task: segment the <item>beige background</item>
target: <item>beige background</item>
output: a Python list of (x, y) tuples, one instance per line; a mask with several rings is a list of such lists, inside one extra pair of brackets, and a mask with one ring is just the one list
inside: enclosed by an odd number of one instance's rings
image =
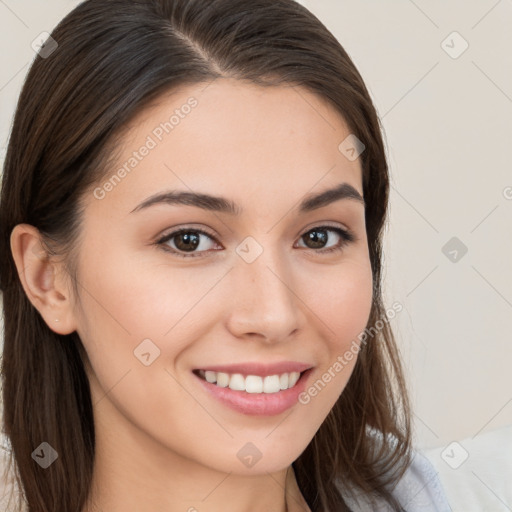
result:
[[(512, 423), (512, 339), (509, 326), (512, 315), (512, 174), (507, 152), (512, 133), (512, 36), (512, 1), (494, 1), (452, 2), (408, 0), (393, 1), (303, 0), (304, 4), (334, 33), (359, 68), (381, 116), (387, 142), (392, 179), (391, 214), (385, 248), (386, 305), (399, 301), (405, 309), (392, 321), (407, 365), (414, 404), (417, 445), (425, 448), (443, 446), (456, 439), (472, 437)], [(42, 31), (50, 32), (58, 21), (79, 2), (59, 0), (0, 0), (0, 156), (1, 163), (18, 94), (34, 53), (30, 44)], [(469, 249), (463, 257), (457, 247), (442, 248), (454, 236)], [(465, 40), (469, 46), (461, 55)]]

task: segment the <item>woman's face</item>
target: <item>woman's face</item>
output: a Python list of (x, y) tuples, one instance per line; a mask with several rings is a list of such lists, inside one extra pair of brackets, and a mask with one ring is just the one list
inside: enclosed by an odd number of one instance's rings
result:
[[(372, 279), (365, 225), (363, 201), (338, 193), (300, 206), (312, 197), (345, 184), (362, 195), (361, 161), (346, 149), (350, 132), (337, 112), (303, 88), (279, 87), (264, 88), (228, 79), (217, 79), (212, 83), (189, 86), (162, 98), (134, 121), (108, 177), (87, 196), (78, 270), (80, 305), (75, 312), (76, 329), (90, 358), (89, 374), (97, 432), (105, 432), (119, 448), (175, 460), (245, 475), (281, 470), (293, 462), (306, 447), (344, 389), (357, 359), (344, 357), (368, 322), (372, 298)], [(206, 375), (226, 385), (226, 377), (212, 372), (218, 366), (256, 364), (255, 368), (234, 369), (229, 374), (249, 374), (253, 393), (205, 382), (194, 370), (210, 369)], [(312, 367), (289, 391), (256, 393), (264, 382), (266, 391), (286, 386), (284, 374), (300, 364), (299, 371)], [(150, 197), (173, 192), (174, 198), (141, 207)], [(234, 387), (246, 381), (238, 376), (229, 381)], [(193, 193), (225, 199), (194, 199)], [(337, 229), (348, 231), (354, 238), (349, 242)], [(272, 368), (258, 365), (277, 365), (284, 362), (292, 365)], [(264, 381), (256, 377), (277, 374)], [(185, 233), (169, 236), (182, 228)]]

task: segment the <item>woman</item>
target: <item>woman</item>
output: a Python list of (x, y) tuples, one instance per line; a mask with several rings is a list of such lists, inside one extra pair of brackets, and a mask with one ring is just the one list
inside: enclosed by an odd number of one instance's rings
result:
[(89, 0), (82, 3), (58, 25), (32, 65), (19, 100), (6, 157), (2, 187), (0, 237), (5, 334), (2, 366), (4, 426), (28, 511), (234, 511), (449, 510), (433, 468), (413, 450), (409, 404), (398, 353), (389, 322), (402, 306), (385, 309), (381, 294), (381, 235), (387, 212), (388, 171), (378, 118), (362, 79), (345, 51), (318, 19), (293, 0)]

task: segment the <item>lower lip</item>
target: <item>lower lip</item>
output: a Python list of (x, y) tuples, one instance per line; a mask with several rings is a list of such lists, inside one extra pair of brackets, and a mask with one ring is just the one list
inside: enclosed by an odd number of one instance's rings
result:
[(274, 393), (249, 393), (245, 391), (239, 391), (233, 390), (228, 387), (223, 388), (209, 382), (194, 374), (194, 375), (202, 384), (209, 393), (222, 403), (234, 410), (246, 415), (265, 416), (271, 416), (280, 414), (290, 408), (298, 402), (298, 397), (304, 390), (306, 386), (306, 382), (312, 370), (312, 368), (302, 373), (294, 387)]

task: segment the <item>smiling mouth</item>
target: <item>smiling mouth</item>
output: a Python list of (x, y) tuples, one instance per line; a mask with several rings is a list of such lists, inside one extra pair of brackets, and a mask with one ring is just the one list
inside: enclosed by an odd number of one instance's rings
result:
[(249, 393), (256, 393), (271, 394), (293, 388), (302, 377), (308, 370), (301, 372), (287, 372), (263, 377), (256, 375), (245, 375), (238, 373), (229, 374), (224, 372), (207, 371), (197, 369), (192, 372), (203, 380), (220, 388), (228, 388), (234, 391), (239, 391)]

